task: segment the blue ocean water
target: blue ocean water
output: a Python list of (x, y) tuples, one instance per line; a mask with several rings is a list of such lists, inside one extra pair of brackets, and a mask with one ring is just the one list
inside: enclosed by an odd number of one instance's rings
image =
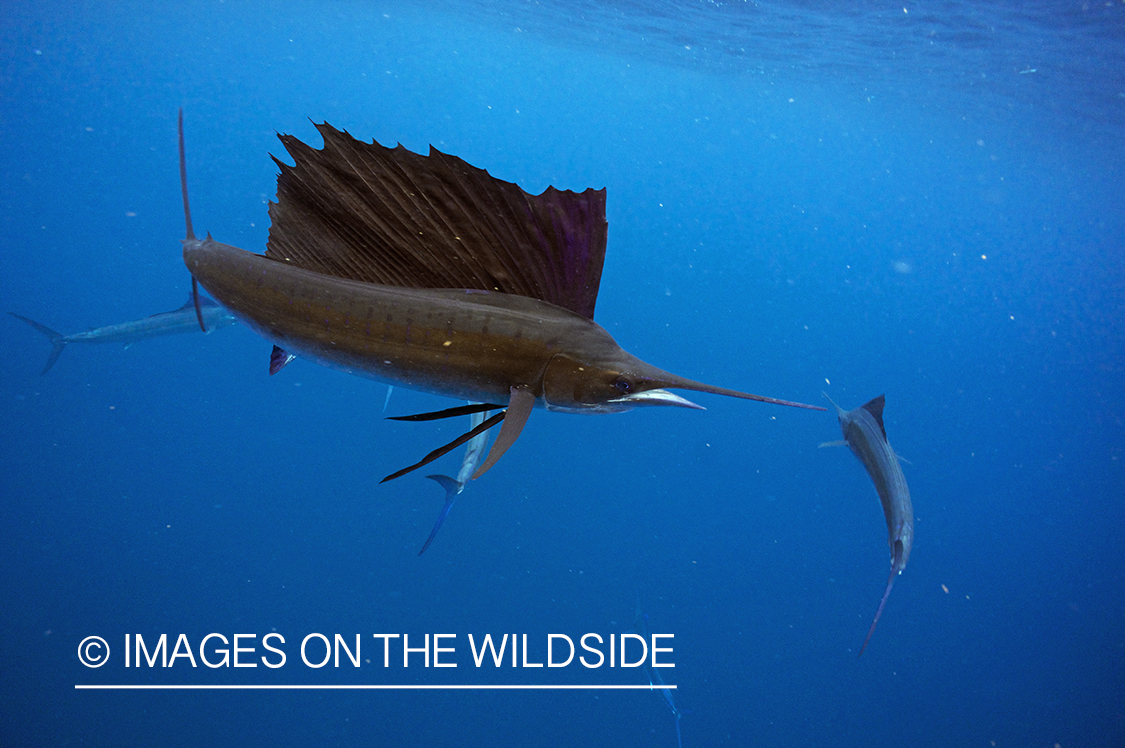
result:
[[(914, 552), (864, 657), (855, 658), (889, 571), (885, 526), (872, 485), (848, 450), (817, 447), (840, 436), (834, 415), (699, 395), (706, 412), (659, 408), (591, 418), (536, 412), (510, 454), (464, 492), (431, 549), (416, 555), (441, 507), (442, 491), (417, 473), (381, 486), (378, 479), (457, 435), (465, 424), (383, 421), (384, 386), (299, 361), (267, 377), (270, 344), (243, 327), (116, 346), (70, 346), (47, 376), (37, 376), (51, 347), (43, 336), (11, 317), (0, 323), (3, 426), (0, 745), (677, 745), (673, 715), (658, 693), (645, 690), (76, 690), (75, 685), (648, 685), (643, 668), (474, 668), (467, 636), (528, 634), (530, 662), (543, 661), (548, 634), (617, 636), (632, 629), (638, 600), (654, 632), (674, 634), (673, 683), (685, 745), (1120, 746), (1125, 740), (1125, 381), (1125, 2), (917, 3), (652, 2), (304, 2), (46, 3), (9, 0), (0, 13), (0, 307), (68, 333), (176, 308), (188, 295), (176, 148), (176, 110), (183, 106), (195, 231), (256, 252), (264, 250), (281, 131), (320, 146), (312, 121), (422, 152), (431, 144), (527, 189), (607, 187), (610, 239), (596, 317), (629, 352), (684, 376), (776, 397), (855, 407), (885, 392), (887, 435), (906, 463), (916, 514)], [(284, 636), (284, 667), (124, 667), (125, 636), (185, 638), (196, 653), (207, 634), (244, 635), (258, 664), (269, 632)], [(455, 634), (457, 668), (383, 666), (379, 634)], [(363, 666), (305, 667), (298, 648), (308, 634), (362, 636)], [(435, 410), (453, 402), (396, 388), (388, 412)], [(79, 642), (97, 634), (110, 645), (108, 666), (90, 670), (78, 660)], [(455, 474), (459, 451), (437, 466)]]

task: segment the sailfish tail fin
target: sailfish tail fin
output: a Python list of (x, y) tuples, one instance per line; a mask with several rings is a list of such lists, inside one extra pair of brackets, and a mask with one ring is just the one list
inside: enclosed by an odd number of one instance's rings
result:
[(425, 477), (433, 480), (443, 487), (446, 491), (445, 503), (433, 528), (418, 555), (422, 555), (429, 547), (450, 512), (457, 497), (463, 488), (463, 484), (448, 476), (442, 475), (429, 475)]
[(41, 375), (46, 374), (52, 367), (60, 356), (68, 341), (65, 336), (50, 328), (24, 316), (9, 311), (10, 315), (24, 322), (44, 334), (51, 341), (53, 348), (43, 369)]

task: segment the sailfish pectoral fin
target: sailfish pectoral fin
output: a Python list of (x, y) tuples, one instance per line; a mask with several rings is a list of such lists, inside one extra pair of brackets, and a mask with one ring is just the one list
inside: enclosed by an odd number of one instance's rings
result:
[(505, 413), (503, 426), (484, 463), (472, 476), (474, 480), (478, 478), (490, 469), (514, 443), (518, 438), (535, 404), (535, 395), (525, 387), (512, 387), (509, 405)]
[(451, 442), (430, 452), (420, 461), (385, 477), (379, 483), (383, 483), (398, 478), (433, 461), (499, 423), (505, 418), (505, 412), (500, 412), (487, 419), (478, 426), (460, 436)]

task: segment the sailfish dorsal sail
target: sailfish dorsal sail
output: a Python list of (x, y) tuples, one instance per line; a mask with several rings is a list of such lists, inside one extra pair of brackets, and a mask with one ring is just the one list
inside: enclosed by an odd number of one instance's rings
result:
[(388, 148), (374, 142), (364, 143), (326, 123), (317, 125), (325, 144), (319, 151), (286, 134), (278, 136), (295, 163), (291, 166), (275, 158), (280, 169), (276, 202), (270, 205), (271, 226), (266, 256), (319, 273), (358, 281), (413, 288), (459, 288), (498, 292), (540, 299), (593, 319), (607, 239), (604, 188), (579, 193), (548, 188), (539, 195), (529, 194), (513, 183), (494, 178), (486, 171), (431, 147), (428, 157), (402, 147)]

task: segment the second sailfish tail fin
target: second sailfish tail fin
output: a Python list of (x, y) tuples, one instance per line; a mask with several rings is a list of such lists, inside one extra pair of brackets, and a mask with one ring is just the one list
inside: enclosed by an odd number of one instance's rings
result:
[(68, 341), (64, 335), (42, 324), (31, 319), (9, 311), (10, 315), (24, 322), (42, 333), (51, 341), (53, 348), (43, 369), (41, 375), (46, 374), (52, 367), (60, 356)]

